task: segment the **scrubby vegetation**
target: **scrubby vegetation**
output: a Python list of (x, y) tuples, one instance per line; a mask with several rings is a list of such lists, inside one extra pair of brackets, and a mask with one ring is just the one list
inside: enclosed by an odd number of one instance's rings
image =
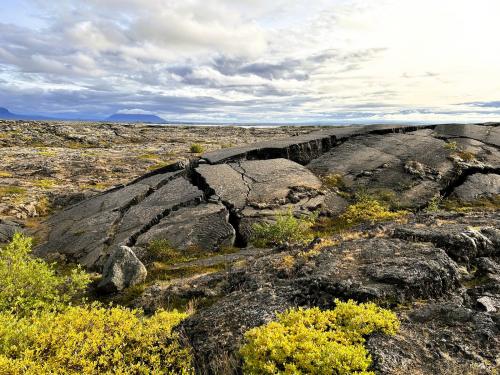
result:
[(354, 202), (346, 208), (342, 214), (335, 218), (328, 218), (318, 222), (315, 227), (321, 233), (337, 233), (348, 229), (354, 226), (365, 223), (373, 224), (377, 222), (381, 222), (401, 219), (405, 217), (409, 212), (405, 210), (392, 209), (388, 195), (386, 200), (383, 196), (381, 198), (370, 195), (361, 194), (357, 196)]
[(317, 217), (314, 215), (305, 216), (300, 218), (295, 217), (291, 211), (287, 213), (278, 215), (274, 223), (256, 223), (253, 227), (252, 242), (255, 246), (259, 247), (274, 246), (286, 243), (295, 244), (303, 244), (312, 240), (314, 236), (311, 230)]
[(177, 334), (172, 332), (172, 328), (185, 318), (186, 314), (175, 312), (157, 312), (152, 318), (145, 318), (137, 311), (119, 307), (107, 308), (95, 305), (80, 307), (70, 307), (62, 313), (45, 312), (22, 319), (6, 314), (0, 315), (0, 367), (5, 374), (152, 374), (192, 374), (190, 366), (190, 351), (181, 347)]
[(188, 315), (174, 311), (159, 311), (147, 319), (139, 310), (131, 310), (121, 307), (106, 307), (98, 303), (88, 304), (80, 297), (90, 281), (90, 277), (78, 268), (64, 275), (58, 275), (53, 266), (31, 256), (31, 239), (17, 233), (12, 242), (0, 250), (0, 356), (1, 374), (149, 374), (193, 374), (190, 350), (182, 345), (178, 334), (171, 330)]
[(192, 143), (190, 147), (190, 152), (193, 153), (200, 153), (204, 152), (204, 147), (200, 144), (196, 143)]
[(245, 335), (246, 342), (240, 351), (244, 361), (244, 373), (249, 374), (365, 374), (374, 374), (369, 370), (371, 363), (371, 359), (367, 350), (364, 345), (366, 336), (374, 332), (380, 332), (391, 335), (395, 334), (400, 326), (396, 314), (381, 308), (372, 303), (358, 304), (352, 301), (344, 302), (336, 300), (336, 307), (332, 310), (322, 311), (318, 308), (304, 309), (292, 309), (277, 315), (277, 320), (260, 327), (249, 330)]
[(52, 310), (58, 311), (63, 309), (82, 294), (90, 281), (89, 276), (81, 270), (77, 268), (67, 275), (57, 275), (53, 266), (31, 256), (32, 240), (18, 233), (14, 237), (13, 241), (0, 250), (0, 298), (0, 312), (8, 312), (18, 316), (24, 316), (41, 311)]

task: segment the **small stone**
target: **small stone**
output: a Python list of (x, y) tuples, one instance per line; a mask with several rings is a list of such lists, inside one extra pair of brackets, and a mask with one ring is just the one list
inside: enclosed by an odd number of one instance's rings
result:
[(485, 296), (478, 298), (477, 301), (484, 309), (487, 313), (494, 313), (498, 311), (497, 304), (491, 298), (487, 296)]

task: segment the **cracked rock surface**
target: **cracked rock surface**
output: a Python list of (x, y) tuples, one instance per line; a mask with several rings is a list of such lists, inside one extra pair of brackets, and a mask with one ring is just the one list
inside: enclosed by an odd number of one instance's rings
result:
[[(164, 240), (187, 258), (174, 260), (163, 269), (165, 279), (148, 281), (142, 294), (132, 304), (151, 312), (158, 308), (170, 308), (180, 301), (199, 300), (205, 302), (179, 327), (193, 348), (198, 374), (239, 373), (241, 365), (237, 352), (246, 329), (271, 321), (276, 313), (296, 306), (334, 308), (334, 298), (372, 301), (395, 310), (402, 322), (401, 331), (393, 338), (374, 335), (367, 340), (377, 373), (396, 374), (400, 371), (419, 374), (473, 373), (489, 374), (500, 366), (500, 215), (497, 208), (500, 175), (499, 124), (403, 126), (391, 125), (324, 129), (288, 138), (210, 152), (183, 165), (171, 165), (121, 187), (90, 198), (56, 213), (46, 223), (46, 240), (37, 250), (42, 256), (57, 253), (100, 273), (116, 250), (125, 244), (141, 260), (146, 259), (151, 241)], [(303, 246), (286, 245), (272, 249), (254, 249), (249, 242), (254, 222), (273, 221), (279, 213), (290, 212), (297, 215), (314, 211), (332, 219), (343, 213), (352, 201), (348, 194), (386, 194), (397, 206), (410, 210), (405, 222), (364, 223), (352, 228), (351, 232)], [(436, 199), (448, 199), (469, 209), (445, 211), (430, 208)], [(489, 205), (484, 210), (472, 205), (485, 198)], [(193, 248), (203, 255), (194, 260), (189, 257)], [(328, 176), (334, 176), (335, 186), (327, 186)]]

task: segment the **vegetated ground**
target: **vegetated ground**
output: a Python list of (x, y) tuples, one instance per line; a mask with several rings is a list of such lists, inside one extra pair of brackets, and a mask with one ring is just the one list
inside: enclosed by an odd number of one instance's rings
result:
[[(498, 372), (500, 361), (500, 161), (498, 124), (431, 126), (424, 128), (375, 127), (363, 129), (325, 130), (314, 136), (312, 128), (270, 129), (226, 129), (228, 139), (247, 132), (272, 132), (261, 137), (285, 137), (287, 132), (308, 134), (241, 151), (228, 149), (206, 156), (203, 162), (194, 158), (188, 165), (162, 169), (158, 173), (51, 215), (44, 224), (49, 234), (37, 253), (52, 259), (81, 263), (88, 269), (99, 272), (121, 244), (127, 244), (136, 256), (133, 262), (147, 268), (147, 277), (133, 286), (127, 276), (110, 280), (119, 292), (96, 298), (143, 309), (150, 313), (162, 308), (195, 308), (196, 312), (181, 324), (180, 330), (192, 349), (198, 373), (229, 374), (241, 372), (242, 358), (237, 354), (247, 330), (275, 319), (275, 314), (295, 306), (335, 309), (335, 298), (374, 302), (397, 312), (402, 325), (396, 336), (371, 335), (366, 344), (373, 359), (372, 370), (385, 374), (489, 374)], [(191, 143), (204, 144), (207, 149), (222, 149), (222, 145), (207, 145), (199, 138), (194, 138), (182, 143), (182, 157), (189, 159)], [(146, 171), (137, 168), (120, 181), (127, 182)], [(156, 164), (147, 159), (139, 161), (129, 156), (144, 167)], [(186, 130), (210, 134), (215, 128)]]
[(61, 206), (120, 184), (126, 183), (147, 172), (169, 164), (196, 156), (191, 150), (191, 145), (198, 145), (206, 151), (252, 143), (263, 140), (280, 138), (295, 134), (309, 133), (314, 129), (309, 127), (247, 128), (227, 126), (160, 126), (129, 124), (122, 124), (20, 121), (0, 121), (0, 218), (8, 218), (31, 224), (34, 218), (47, 215), (53, 206)]

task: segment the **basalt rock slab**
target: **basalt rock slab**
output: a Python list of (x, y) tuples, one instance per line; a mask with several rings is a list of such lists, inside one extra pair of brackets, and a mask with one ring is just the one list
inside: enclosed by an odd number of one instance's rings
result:
[(269, 160), (241, 161), (232, 163), (215, 165), (203, 164), (196, 168), (197, 177), (210, 193), (219, 198), (233, 213), (237, 217), (238, 231), (242, 240), (246, 242), (250, 239), (253, 224), (266, 220), (275, 218), (277, 214), (290, 212), (299, 213), (307, 213), (321, 206), (324, 202), (324, 195), (320, 190), (322, 183), (317, 177), (304, 167), (290, 160), (280, 158)]
[(182, 208), (165, 217), (159, 223), (137, 238), (136, 246), (146, 247), (152, 241), (160, 239), (165, 239), (173, 248), (181, 250), (192, 248), (196, 248), (213, 252), (225, 246), (229, 247), (234, 244), (235, 236), (235, 230), (229, 223), (229, 212), (226, 207), (221, 204), (207, 203), (209, 204), (202, 204), (192, 207)]
[(217, 164), (244, 159), (255, 160), (285, 158), (303, 164), (307, 163), (328, 151), (339, 142), (354, 136), (366, 134), (384, 134), (396, 132), (405, 132), (412, 131), (422, 128), (430, 128), (434, 126), (381, 125), (359, 126), (353, 126), (344, 127), (335, 127), (315, 132), (308, 134), (271, 141), (267, 141), (245, 146), (219, 150), (204, 154), (203, 158), (211, 164)]
[(109, 247), (132, 244), (140, 233), (180, 206), (194, 205), (201, 200), (203, 193), (184, 178), (180, 172), (170, 172), (161, 175), (153, 176), (140, 180), (133, 184), (97, 196), (70, 207), (52, 216), (47, 223), (49, 230), (47, 242), (37, 249), (37, 254), (46, 255), (50, 253), (59, 253), (89, 269), (100, 270), (104, 263)]
[(452, 125), (438, 125), (435, 129), (435, 136), (447, 138), (467, 138), (474, 139), (493, 146), (500, 147), (500, 126), (488, 126), (476, 124), (454, 124)]
[(354, 138), (347, 141), (309, 163), (307, 167), (315, 173), (324, 175), (337, 174), (341, 176), (345, 185), (355, 191), (362, 190), (368, 191), (385, 190), (391, 191), (397, 195), (399, 203), (403, 206), (419, 207), (423, 205), (445, 188), (455, 176), (454, 165), (449, 158), (449, 152), (445, 147), (445, 142), (432, 136), (432, 130), (420, 130), (415, 132), (380, 135), (371, 135)]
[(412, 241), (429, 242), (445, 250), (454, 259), (460, 261), (469, 261), (478, 257), (493, 256), (500, 256), (500, 230), (493, 227), (473, 228), (467, 225), (459, 224), (447, 224), (447, 225), (427, 227), (413, 226), (402, 226), (395, 229), (394, 234), (395, 238), (400, 238)]
[(465, 182), (456, 188), (451, 195), (453, 197), (463, 201), (473, 201), (480, 198), (489, 198), (500, 195), (500, 174), (488, 174), (476, 173), (466, 178)]

